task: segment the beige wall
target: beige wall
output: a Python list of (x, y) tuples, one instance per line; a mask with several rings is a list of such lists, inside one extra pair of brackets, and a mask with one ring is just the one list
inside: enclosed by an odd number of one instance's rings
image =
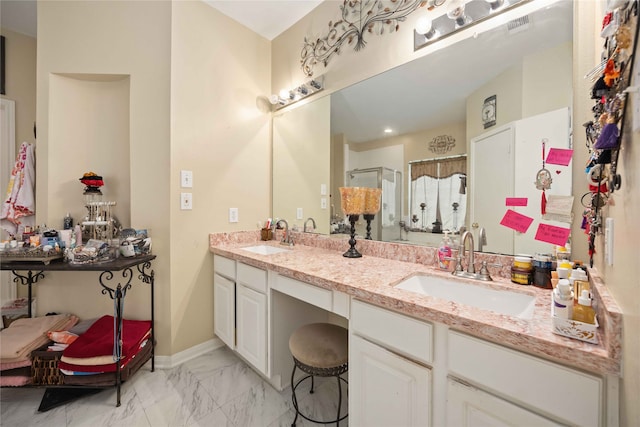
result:
[[(101, 162), (95, 172), (121, 170), (120, 176), (107, 180), (105, 187), (118, 184), (117, 198), (130, 193), (129, 217), (132, 226), (149, 229), (153, 242), (156, 297), (157, 355), (171, 355), (213, 339), (212, 257), (208, 251), (208, 232), (251, 229), (270, 214), (270, 182), (271, 170), (270, 119), (256, 108), (256, 96), (270, 93), (270, 49), (269, 42), (201, 2), (126, 2), (43, 2), (39, 3), (38, 74), (38, 121), (42, 130), (38, 167), (38, 222), (56, 223), (63, 216), (67, 205), (76, 205), (82, 186), (63, 177), (58, 169), (62, 164), (70, 178), (91, 169), (91, 157), (99, 156)], [(59, 97), (67, 74), (88, 79), (90, 86), (104, 87), (109, 85), (100, 81), (104, 75), (121, 75), (123, 87), (107, 91), (124, 103), (125, 117), (117, 126), (128, 149), (119, 163), (101, 153), (102, 138), (87, 138), (81, 154), (76, 153), (82, 128), (59, 123), (64, 104)], [(39, 287), (38, 312), (71, 310), (84, 318), (113, 312), (112, 301), (99, 293), (96, 274), (48, 274), (46, 286)], [(145, 286), (136, 284), (126, 297), (125, 314), (131, 318), (149, 318), (149, 293)], [(180, 189), (180, 170), (193, 170), (194, 182), (192, 189)], [(193, 210), (185, 211), (178, 209), (182, 191), (193, 194)], [(238, 207), (240, 222), (228, 224), (228, 207)], [(73, 138), (65, 139), (58, 130), (62, 125)], [(126, 176), (124, 187), (116, 180)]]
[[(150, 229), (158, 261), (154, 263), (156, 283), (156, 317), (158, 354), (171, 354), (170, 334), (172, 323), (169, 309), (170, 297), (169, 207), (170, 123), (169, 107), (170, 49), (170, 20), (171, 4), (167, 2), (51, 2), (38, 3), (38, 145), (37, 180), (38, 223), (57, 224), (68, 209), (78, 209), (76, 196), (83, 191), (79, 184), (71, 185), (71, 176), (78, 178), (90, 168), (91, 151), (100, 154), (96, 139), (89, 135), (82, 143), (90, 147), (81, 156), (75, 154), (81, 141), (80, 136), (67, 140), (54, 131), (59, 124), (52, 122), (61, 111), (56, 105), (61, 95), (57, 95), (59, 74), (114, 75), (127, 76), (128, 90), (129, 125), (120, 124), (127, 134), (129, 149), (123, 164), (123, 175), (131, 176), (126, 185), (130, 194), (130, 221), (132, 226)], [(113, 313), (113, 303), (100, 293), (96, 273), (52, 273), (47, 275), (46, 285), (38, 286), (38, 314), (50, 311), (70, 311), (84, 318)], [(124, 315), (136, 319), (149, 317), (149, 291), (147, 285), (136, 285), (127, 295)], [(114, 158), (99, 166), (116, 171), (120, 166)], [(60, 176), (58, 168), (66, 168), (70, 174), (68, 180)], [(74, 206), (65, 208), (63, 201), (67, 201)], [(73, 134), (73, 127), (67, 130)]]
[[(623, 174), (623, 189), (613, 195), (615, 206), (610, 206), (608, 214), (615, 219), (614, 249), (616, 256), (613, 267), (606, 267), (601, 258), (604, 252), (601, 235), (599, 239), (595, 267), (603, 271), (607, 283), (624, 312), (623, 376), (621, 394), (621, 425), (640, 425), (640, 407), (635, 403), (640, 392), (640, 363), (637, 355), (640, 354), (640, 300), (637, 296), (640, 270), (637, 260), (637, 243), (640, 239), (637, 219), (640, 215), (640, 201), (637, 190), (640, 186), (639, 175), (634, 172), (640, 165), (640, 150), (633, 149), (640, 137), (637, 132), (627, 132), (631, 139), (626, 143), (620, 169)], [(419, 13), (414, 13), (401, 26), (400, 33), (382, 36), (368, 36), (366, 48), (356, 54), (347, 46), (339, 56), (333, 58), (326, 69), (320, 65), (316, 67), (316, 74), (325, 74), (325, 91), (334, 91), (377, 74), (428, 52), (423, 49), (413, 54), (411, 32)], [(592, 117), (591, 108), (593, 104), (589, 96), (590, 83), (582, 77), (599, 61), (602, 42), (598, 35), (603, 10), (596, 10), (598, 3), (575, 1), (574, 5), (575, 19), (574, 25), (572, 94), (574, 111), (574, 159), (587, 159), (588, 154), (585, 146), (583, 133), (580, 124)], [(273, 88), (290, 87), (304, 79), (299, 67), (300, 44), (305, 36), (315, 37), (323, 35), (329, 21), (337, 19), (338, 5), (343, 2), (327, 1), (273, 42)], [(579, 197), (586, 189), (586, 179), (581, 160), (576, 160), (573, 170), (574, 193)], [(580, 223), (577, 219), (572, 227), (574, 239), (574, 252), (586, 259), (586, 238), (579, 228)], [(573, 211), (576, 218), (581, 218), (582, 208), (576, 203)], [(500, 107), (502, 98), (498, 97), (498, 121), (502, 117)], [(564, 80), (556, 84), (565, 85), (570, 84)]]
[[(284, 218), (292, 228), (294, 224), (301, 229), (305, 220), (312, 216), (316, 222), (317, 232), (329, 234), (330, 206), (329, 195), (321, 196), (320, 188), (323, 183), (329, 192), (330, 180), (330, 97), (323, 97), (308, 104), (303, 108), (295, 108), (273, 117), (273, 189), (273, 216), (279, 218)], [(303, 208), (303, 219), (297, 219), (297, 208)], [(321, 208), (321, 197), (325, 197), (327, 205), (326, 209)]]
[(0, 97), (15, 100), (15, 112), (16, 126), (15, 131), (16, 153), (18, 152), (18, 148), (22, 142), (35, 143), (35, 139), (33, 129), (36, 118), (36, 52), (37, 40), (32, 37), (2, 28), (0, 32), (5, 38), (5, 53), (6, 67), (5, 84), (6, 94)]
[[(171, 289), (172, 354), (213, 338), (213, 258), (208, 250), (208, 232), (258, 229), (256, 223), (270, 216), (271, 174), (270, 116), (260, 112), (256, 106), (256, 96), (270, 93), (270, 43), (202, 2), (172, 2), (171, 129), (170, 168), (166, 172), (169, 179)], [(179, 210), (180, 192), (191, 192), (193, 196), (193, 211)], [(180, 189), (180, 173), (182, 169), (193, 171), (193, 189)], [(227, 220), (229, 207), (239, 208), (239, 222), (231, 224)]]

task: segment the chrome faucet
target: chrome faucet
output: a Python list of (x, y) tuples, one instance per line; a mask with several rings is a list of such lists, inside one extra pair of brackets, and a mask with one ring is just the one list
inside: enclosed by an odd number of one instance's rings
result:
[(486, 234), (486, 230), (484, 227), (480, 227), (478, 239), (479, 239), (478, 244), (478, 251), (481, 252), (483, 251), (483, 246), (487, 244)]
[(315, 220), (311, 217), (310, 217), (305, 221), (303, 229), (304, 230), (302, 231), (306, 233), (307, 231), (307, 223), (311, 220), (313, 228), (314, 231), (316, 228), (316, 224)]
[[(486, 281), (493, 281), (488, 270), (488, 266), (501, 267), (503, 266), (500, 264), (488, 263), (487, 261), (483, 261), (479, 272), (476, 273), (474, 247), (474, 240), (472, 232), (466, 230), (462, 235), (460, 241), (460, 246), (458, 252), (458, 257), (456, 260), (456, 265), (452, 274), (456, 276), (469, 278)], [(467, 266), (467, 270), (465, 272), (462, 266), (463, 260), (465, 258), (466, 244), (467, 239), (470, 239), (469, 250), (469, 254)], [(480, 232), (480, 237), (479, 248), (481, 249), (483, 244), (486, 244), (486, 240), (482, 240), (487, 238), (483, 227)]]
[(284, 222), (285, 226), (285, 231), (283, 237), (281, 241), (281, 244), (292, 246), (294, 245), (293, 239), (290, 234), (289, 229), (288, 222), (283, 219), (279, 219), (275, 224), (275, 228), (277, 228), (280, 223), (280, 222)]
[(464, 259), (465, 255), (467, 237), (470, 241), (469, 250), (469, 255), (467, 267), (467, 273), (472, 274), (470, 275), (475, 275), (474, 245), (474, 240), (472, 232), (468, 231), (465, 231), (461, 238), (461, 240), (459, 252), (459, 256), (460, 260)]

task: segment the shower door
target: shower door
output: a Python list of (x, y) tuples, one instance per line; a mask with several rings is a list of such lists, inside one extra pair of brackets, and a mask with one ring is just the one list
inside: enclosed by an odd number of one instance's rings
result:
[[(399, 229), (399, 222), (401, 218), (402, 176), (401, 172), (389, 168), (381, 167), (376, 168), (358, 169), (346, 172), (346, 182), (348, 187), (357, 187), (382, 188), (381, 204), (381, 208), (380, 212), (376, 214), (374, 219), (371, 223), (371, 237), (373, 240), (390, 241), (398, 237)], [(357, 234), (362, 236), (366, 235), (366, 223), (361, 216), (356, 226)]]

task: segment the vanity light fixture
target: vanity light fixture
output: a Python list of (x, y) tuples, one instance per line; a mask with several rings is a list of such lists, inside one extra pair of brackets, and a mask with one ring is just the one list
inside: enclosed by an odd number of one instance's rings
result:
[(443, 5), (444, 12), (437, 12), (442, 9), (433, 9), (429, 11), (422, 17), (417, 20), (414, 32), (414, 51), (419, 49), (453, 34), (461, 30), (468, 28), (488, 19), (499, 15), (519, 5), (530, 3), (530, 0), (450, 0)]
[(307, 97), (324, 89), (323, 77), (318, 77), (304, 83), (297, 87), (291, 90), (284, 89), (280, 91), (278, 95), (273, 94), (269, 97), (269, 101), (272, 105), (272, 110), (277, 110)]

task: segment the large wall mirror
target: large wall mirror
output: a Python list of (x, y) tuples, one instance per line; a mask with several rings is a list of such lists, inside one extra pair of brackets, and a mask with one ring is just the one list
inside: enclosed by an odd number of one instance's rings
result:
[[(326, 234), (343, 232), (338, 186), (376, 186), (383, 189), (382, 210), (372, 225), (373, 239), (416, 244), (437, 245), (443, 236), (433, 224), (436, 217), (442, 229), (473, 229), (472, 201), (482, 199), (483, 192), (492, 192), (491, 185), (476, 186), (470, 178), (475, 158), (471, 143), (501, 129), (516, 128), (516, 123), (557, 111), (570, 112), (572, 104), (572, 54), (573, 6), (572, 1), (562, 0), (513, 21), (501, 24), (489, 31), (477, 34), (386, 72), (274, 117), (274, 148), (273, 215), (292, 220), (301, 208), (319, 223), (317, 231)], [(518, 164), (513, 180), (533, 182), (542, 159), (531, 158), (511, 164)], [(503, 246), (487, 246), (484, 250), (502, 253), (522, 252), (515, 244)], [(559, 134), (558, 147), (569, 147), (571, 133), (568, 119), (566, 132)], [(496, 206), (492, 222), (497, 225), (506, 211), (503, 203)], [(519, 138), (530, 144), (540, 145), (540, 135), (530, 133)], [(307, 151), (292, 140), (310, 141), (313, 136), (315, 143)], [(562, 177), (570, 182), (563, 190), (570, 193), (571, 171), (564, 171)], [(516, 240), (534, 239), (530, 236), (516, 236)], [(452, 171), (447, 164), (452, 161), (457, 164)], [(329, 128), (318, 123), (329, 119)], [(359, 233), (364, 234), (364, 224), (359, 224)], [(296, 128), (296, 136), (292, 136), (289, 130)], [(506, 166), (496, 163), (496, 170)]]

